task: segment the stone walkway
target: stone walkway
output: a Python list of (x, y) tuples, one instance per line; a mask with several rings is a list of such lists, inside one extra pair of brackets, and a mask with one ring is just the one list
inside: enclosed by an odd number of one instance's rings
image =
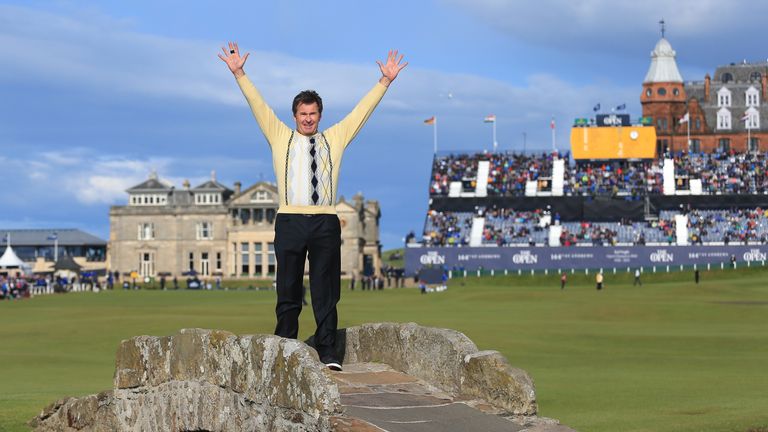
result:
[(500, 431), (513, 432), (575, 432), (573, 429), (560, 425), (556, 421), (537, 417), (522, 418), (504, 417), (496, 409), (481, 401), (473, 400), (456, 400), (428, 383), (394, 370), (387, 365), (375, 363), (344, 364), (344, 371), (332, 374), (338, 385), (345, 416), (334, 418), (334, 431), (339, 432), (422, 432), (481, 431), (492, 432)]

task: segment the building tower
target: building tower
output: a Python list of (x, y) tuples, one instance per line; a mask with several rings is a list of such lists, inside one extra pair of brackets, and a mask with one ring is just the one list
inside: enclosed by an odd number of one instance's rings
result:
[(660, 21), (662, 36), (651, 53), (651, 64), (643, 82), (643, 91), (641, 95), (642, 112), (644, 117), (651, 117), (656, 128), (657, 136), (657, 153), (661, 154), (666, 150), (687, 150), (686, 136), (684, 127), (682, 134), (677, 140), (673, 139), (679, 132), (679, 121), (687, 113), (686, 94), (682, 78), (676, 64), (676, 53), (664, 36), (665, 31), (664, 20)]

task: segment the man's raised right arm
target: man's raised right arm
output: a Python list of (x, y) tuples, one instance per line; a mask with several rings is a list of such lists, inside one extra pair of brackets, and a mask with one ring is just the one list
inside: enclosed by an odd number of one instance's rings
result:
[(228, 49), (222, 47), (223, 54), (218, 55), (221, 60), (225, 62), (234, 76), (250, 107), (252, 112), (271, 147), (275, 140), (281, 140), (280, 135), (287, 131), (290, 132), (290, 128), (281, 121), (265, 101), (260, 93), (245, 73), (243, 67), (250, 53), (247, 53), (241, 57), (237, 43), (233, 42), (229, 42)]

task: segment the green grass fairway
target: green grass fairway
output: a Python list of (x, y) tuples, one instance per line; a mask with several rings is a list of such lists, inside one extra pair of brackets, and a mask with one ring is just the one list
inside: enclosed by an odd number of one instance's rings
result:
[[(416, 289), (343, 292), (340, 307), (340, 327), (379, 321), (416, 322), (423, 325), (452, 328), (464, 332), (482, 349), (496, 349), (506, 356), (511, 364), (527, 370), (535, 381), (541, 415), (558, 419), (583, 432), (652, 431), (765, 431), (768, 423), (768, 271), (749, 269), (736, 271), (702, 272), (702, 283), (694, 286), (691, 274), (645, 275), (643, 287), (632, 287), (630, 275), (606, 275), (606, 289), (597, 293), (591, 276), (572, 275), (565, 291), (560, 291), (557, 276), (474, 278), (451, 281), (448, 292), (420, 295)], [(120, 340), (137, 335), (169, 335), (184, 327), (218, 328), (241, 334), (273, 332), (275, 294), (270, 291), (145, 291), (47, 295), (24, 301), (0, 302), (0, 431), (27, 430), (25, 423), (48, 404), (63, 396), (91, 394), (111, 388), (115, 353)], [(306, 338), (314, 329), (310, 307), (302, 314), (301, 337)]]

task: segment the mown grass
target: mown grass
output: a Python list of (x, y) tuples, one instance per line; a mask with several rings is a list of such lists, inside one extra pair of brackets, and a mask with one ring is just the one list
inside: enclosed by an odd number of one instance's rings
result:
[[(416, 322), (423, 325), (452, 328), (466, 333), (481, 349), (495, 349), (504, 354), (512, 365), (527, 370), (535, 382), (541, 416), (556, 418), (580, 431), (760, 431), (768, 427), (768, 323), (768, 289), (765, 270), (755, 269), (702, 272), (700, 285), (693, 284), (693, 273), (645, 274), (642, 287), (633, 287), (631, 274), (606, 275), (605, 290), (595, 291), (593, 275), (571, 274), (565, 291), (560, 290), (558, 275), (502, 276), (451, 280), (447, 292), (421, 295), (414, 289), (343, 292), (340, 308), (340, 327), (378, 321)], [(271, 333), (274, 326), (274, 291), (244, 290), (225, 291), (121, 291), (42, 296), (27, 300), (0, 302), (0, 431), (28, 430), (24, 424), (44, 406), (66, 395), (85, 395), (111, 388), (115, 351), (120, 341), (139, 334), (166, 335), (187, 327), (218, 328), (240, 334)], [(310, 307), (302, 313), (300, 337), (305, 338), (314, 330)]]

